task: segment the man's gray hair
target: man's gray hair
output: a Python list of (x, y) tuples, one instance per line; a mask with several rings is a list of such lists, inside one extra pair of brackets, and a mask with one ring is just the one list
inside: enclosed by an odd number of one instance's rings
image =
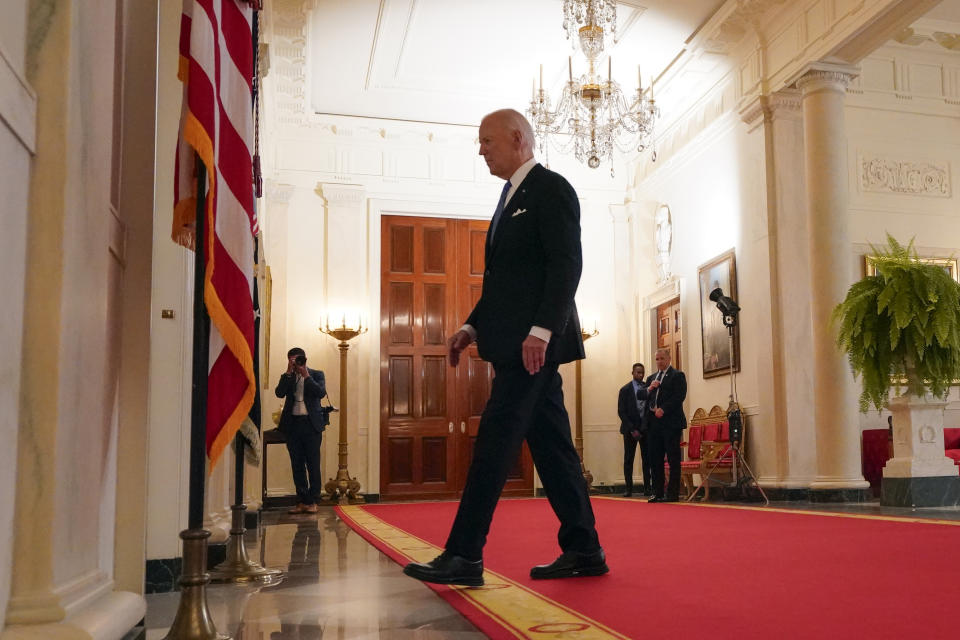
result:
[(525, 116), (519, 112), (513, 109), (501, 109), (486, 115), (483, 119), (494, 119), (500, 122), (510, 131), (519, 131), (521, 134), (523, 149), (532, 154), (535, 142), (535, 138), (533, 128)]

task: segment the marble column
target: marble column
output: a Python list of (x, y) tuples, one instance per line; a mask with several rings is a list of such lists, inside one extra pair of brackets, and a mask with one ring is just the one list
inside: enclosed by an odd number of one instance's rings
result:
[(758, 369), (772, 372), (758, 380), (760, 397), (768, 399), (758, 408), (758, 423), (750, 431), (751, 451), (759, 483), (779, 498), (803, 495), (816, 476), (814, 417), (811, 410), (814, 400), (814, 363), (808, 359), (797, 358), (796, 354), (808, 352), (812, 343), (811, 325), (808, 312), (812, 297), (808, 247), (795, 239), (807, 236), (803, 141), (803, 119), (800, 90), (784, 89), (767, 96), (761, 96), (741, 110), (741, 117), (752, 136), (763, 135), (766, 226), (755, 231), (767, 234), (755, 246), (756, 251), (765, 253), (768, 276), (763, 284), (769, 290), (769, 305), (759, 313), (769, 317), (769, 326), (758, 328), (757, 337), (770, 345), (758, 354)]
[(844, 112), (845, 90), (856, 69), (849, 67), (820, 64), (811, 67), (796, 81), (797, 88), (801, 91), (804, 133), (804, 157), (807, 203), (807, 227), (812, 289), (810, 311), (816, 396), (812, 408), (815, 421), (817, 474), (810, 488), (834, 499), (856, 499), (859, 491), (869, 487), (861, 472), (856, 386), (846, 357), (837, 347), (831, 321), (832, 309), (843, 299), (852, 280), (850, 255), (851, 249), (848, 212), (848, 159)]

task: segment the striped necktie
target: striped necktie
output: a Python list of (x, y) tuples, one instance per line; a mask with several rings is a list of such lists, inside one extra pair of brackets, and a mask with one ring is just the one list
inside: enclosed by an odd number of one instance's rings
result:
[(504, 186), (497, 206), (493, 217), (491, 223), (489, 234), (491, 242), (493, 238), (500, 218), (504, 210), (508, 193), (512, 185), (508, 179)]
[[(655, 391), (654, 401), (653, 404), (655, 408), (660, 408), (658, 403), (660, 390), (663, 387), (659, 385)], [(662, 384), (662, 381), (665, 374), (665, 370), (658, 372), (656, 380)]]

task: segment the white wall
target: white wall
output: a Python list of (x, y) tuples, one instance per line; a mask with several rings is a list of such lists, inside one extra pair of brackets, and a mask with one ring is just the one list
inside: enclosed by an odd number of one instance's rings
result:
[[(271, 389), (283, 367), (287, 348), (302, 345), (313, 364), (326, 372), (328, 388), (335, 402), (340, 390), (337, 342), (316, 330), (326, 309), (348, 308), (362, 311), (368, 321), (373, 318), (371, 331), (351, 342), (349, 372), (349, 413), (350, 472), (359, 478), (364, 491), (379, 492), (379, 297), (380, 215), (400, 214), (489, 219), (501, 182), (490, 176), (477, 153), (476, 128), (319, 115), (306, 127), (275, 127), (268, 133), (271, 182), (264, 212), (267, 260), (273, 273), (273, 309), (270, 363)], [(611, 179), (608, 167), (594, 172), (554, 152), (551, 167), (568, 177), (581, 198), (584, 270), (577, 298), (582, 317), (592, 327), (595, 320), (601, 334), (587, 344), (588, 359), (584, 363), (584, 425), (587, 463), (598, 482), (620, 482), (619, 464), (609, 458), (620, 447), (615, 405), (616, 392), (636, 356), (618, 352), (614, 287), (614, 222), (609, 205), (622, 205), (626, 171)], [(281, 451), (271, 449), (269, 490), (279, 492), (287, 488), (273, 484), (289, 477), (289, 465)], [(325, 478), (336, 468), (336, 437), (338, 414), (325, 438), (323, 466)], [(573, 366), (562, 369), (569, 408), (574, 406)], [(263, 396), (266, 415), (281, 405), (270, 391)], [(264, 81), (271, 96), (270, 76)], [(307, 259), (311, 268), (301, 268)]]
[[(27, 0), (15, 0), (4, 5), (5, 18), (0, 24), (0, 143), (0, 191), (4, 199), (4, 232), (0, 236), (0, 263), (5, 276), (0, 283), (0, 297), (6, 307), (5, 320), (0, 327), (0, 350), (4, 355), (0, 367), (0, 440), (9, 444), (0, 451), (0, 547), (0, 612), (5, 612), (10, 590), (14, 525), (13, 519), (17, 465), (17, 434), (19, 422), (20, 380), (24, 295), (26, 242), (30, 162), (35, 142), (35, 99), (25, 80), (25, 53)], [(0, 629), (4, 622), (0, 616)]]
[[(888, 232), (904, 244), (913, 239), (919, 255), (935, 257), (960, 257), (960, 189), (956, 183), (956, 168), (960, 166), (960, 110), (956, 80), (960, 71), (960, 54), (945, 49), (928, 40), (913, 46), (892, 41), (861, 62), (862, 74), (848, 93), (846, 114), (848, 137), (850, 204), (853, 272), (856, 277), (863, 273), (863, 255), (871, 252), (870, 245), (883, 246)], [(861, 416), (861, 428), (887, 428), (887, 411), (879, 412), (873, 409)], [(960, 426), (960, 403), (954, 389), (944, 418), (947, 426)], [(927, 182), (897, 183), (892, 175), (905, 175), (916, 170), (927, 177)], [(871, 162), (893, 171), (884, 178), (869, 179), (867, 169)]]
[[(729, 375), (704, 379), (702, 371), (701, 317), (697, 267), (731, 249), (735, 249), (738, 281), (738, 300), (743, 310), (740, 317), (741, 372), (736, 377), (741, 405), (754, 408), (760, 403), (757, 392), (757, 341), (754, 337), (766, 319), (763, 315), (765, 292), (756, 279), (763, 276), (767, 266), (757, 262), (756, 243), (765, 241), (766, 233), (762, 213), (765, 202), (764, 190), (762, 134), (748, 135), (745, 125), (732, 113), (721, 118), (636, 188), (632, 197), (652, 211), (660, 203), (669, 205), (673, 221), (672, 272), (681, 283), (684, 370), (688, 381), (687, 413), (691, 414), (696, 407), (726, 406), (729, 394)], [(653, 294), (654, 287), (648, 283), (648, 289), (639, 291), (642, 296)], [(654, 268), (647, 259), (643, 264), (648, 269)], [(646, 345), (647, 352), (652, 356), (651, 345)]]

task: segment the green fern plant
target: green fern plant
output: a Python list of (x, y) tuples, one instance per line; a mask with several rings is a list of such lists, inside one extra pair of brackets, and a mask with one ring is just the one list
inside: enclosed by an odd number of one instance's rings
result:
[(960, 285), (940, 266), (919, 260), (912, 241), (905, 247), (887, 233), (887, 247), (873, 249), (876, 255), (870, 259), (876, 268), (876, 274), (864, 278), (851, 286), (845, 299), (833, 310), (833, 321), (839, 328), (837, 344), (848, 356), (854, 375), (863, 378), (859, 409), (865, 413), (871, 404), (878, 409), (886, 406), (892, 386), (899, 394), (903, 383), (911, 394), (921, 397), (928, 392), (939, 398), (945, 398), (952, 383), (960, 378)]

